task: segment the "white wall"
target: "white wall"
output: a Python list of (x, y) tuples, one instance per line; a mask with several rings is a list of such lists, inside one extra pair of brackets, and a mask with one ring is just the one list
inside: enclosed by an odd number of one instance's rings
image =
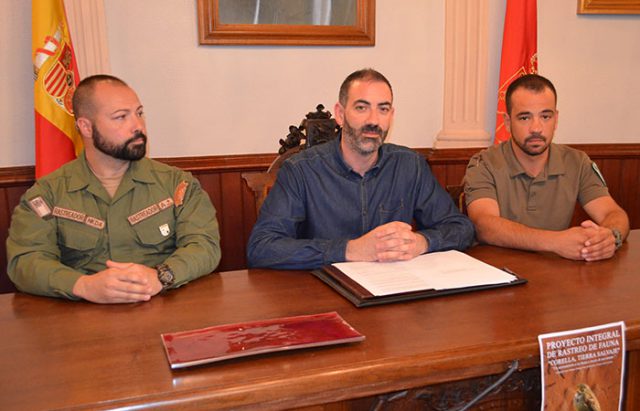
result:
[[(442, 123), (443, 80), (444, 4), (442, 0), (377, 0), (376, 47), (230, 47), (197, 45), (196, 0), (105, 0), (112, 73), (123, 78), (137, 90), (146, 108), (151, 145), (151, 155), (155, 157), (275, 152), (290, 124), (297, 125), (306, 112), (323, 102), (332, 112), (339, 85), (347, 73), (365, 66), (372, 66), (387, 75), (394, 87), (397, 112), (391, 141), (413, 147), (431, 147)], [(576, 0), (538, 0), (540, 72), (553, 80), (559, 91), (560, 124), (556, 141), (595, 143), (618, 142), (640, 142), (640, 133), (634, 126), (640, 104), (640, 82), (634, 68), (640, 63), (640, 16), (576, 16)], [(33, 101), (30, 47), (30, 2), (22, 0), (0, 0), (0, 135), (0, 167), (33, 164)], [(504, 5), (504, 0), (490, 0), (490, 47), (486, 122), (488, 131), (494, 128), (494, 110)]]
[(539, 0), (538, 34), (539, 66), (540, 74), (547, 76), (554, 82), (558, 92), (559, 125), (556, 133), (557, 141), (569, 143), (599, 142), (608, 143), (640, 143), (640, 130), (636, 122), (640, 115), (640, 79), (638, 66), (640, 66), (640, 15), (626, 16), (606, 15), (576, 15), (576, 0)]
[(0, 167), (19, 165), (31, 165), (35, 164), (34, 155), (34, 117), (33, 94), (33, 69), (31, 57), (31, 2), (19, 0), (0, 0), (0, 57)]
[(304, 115), (321, 102), (332, 112), (340, 83), (350, 72), (366, 66), (372, 66), (386, 74), (394, 86), (397, 110), (397, 119), (392, 139), (414, 147), (430, 146), (434, 135), (439, 131), (442, 115), (444, 6), (442, 2), (418, 0), (398, 2), (393, 0), (378, 0), (376, 47), (323, 47), (197, 46), (195, 0), (159, 0), (147, 1), (107, 0), (106, 7), (108, 36), (113, 73), (129, 81), (138, 91), (146, 107), (149, 131), (153, 139), (152, 156), (183, 156), (203, 153), (210, 154), (258, 153), (278, 151), (278, 139), (286, 137), (289, 124), (298, 125)]

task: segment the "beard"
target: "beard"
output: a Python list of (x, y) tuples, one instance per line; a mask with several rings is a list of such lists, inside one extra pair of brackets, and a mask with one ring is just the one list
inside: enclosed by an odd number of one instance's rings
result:
[[(107, 141), (94, 124), (93, 127), (92, 136), (94, 147), (103, 153), (114, 158), (127, 161), (137, 161), (144, 157), (146, 153), (146, 148), (147, 138), (145, 134), (140, 131), (138, 131), (130, 138), (120, 145), (116, 145)], [(142, 139), (142, 144), (133, 144), (138, 138)]]
[[(542, 154), (549, 149), (549, 143), (547, 138), (540, 134), (532, 134), (525, 138), (521, 144), (516, 138), (512, 138), (515, 144), (526, 154), (530, 156), (537, 156)], [(536, 146), (534, 147), (530, 145), (531, 141), (536, 141)], [(543, 139), (542, 143), (538, 142)], [(541, 143), (543, 145), (537, 145)]]
[[(350, 147), (359, 155), (366, 156), (376, 152), (386, 139), (389, 130), (383, 130), (377, 125), (371, 124), (367, 124), (358, 129), (352, 127), (345, 118), (343, 126), (343, 136)], [(366, 137), (362, 135), (365, 133), (377, 133), (379, 138)]]

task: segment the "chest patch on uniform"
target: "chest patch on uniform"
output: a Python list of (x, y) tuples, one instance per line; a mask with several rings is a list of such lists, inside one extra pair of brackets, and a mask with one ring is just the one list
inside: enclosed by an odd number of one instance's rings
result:
[(88, 216), (84, 213), (69, 209), (61, 207), (55, 206), (52, 213), (54, 216), (65, 219), (82, 223), (93, 228), (100, 229), (100, 230), (104, 228), (105, 224), (103, 220), (90, 216)]
[(28, 202), (31, 209), (41, 218), (50, 215), (52, 211), (50, 208), (41, 196), (39, 196), (32, 199)]
[(169, 225), (165, 223), (160, 226), (159, 225), (159, 230), (164, 237), (170, 236), (169, 235), (171, 231)]
[(593, 170), (605, 186), (607, 186), (607, 185), (603, 176), (601, 172), (595, 162), (592, 162), (592, 168)]
[(174, 202), (176, 206), (177, 207), (181, 206), (183, 203), (187, 188), (189, 184), (187, 181), (183, 181), (178, 184), (178, 185), (175, 190), (174, 195)]
[(156, 204), (153, 204), (143, 209), (128, 217), (127, 218), (130, 224), (134, 225), (172, 206), (175, 202), (169, 197)]

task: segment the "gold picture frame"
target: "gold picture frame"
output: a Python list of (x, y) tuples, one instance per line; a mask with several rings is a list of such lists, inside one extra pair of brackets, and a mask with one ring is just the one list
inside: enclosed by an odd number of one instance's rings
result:
[(640, 14), (640, 0), (578, 0), (578, 14)]
[(375, 0), (356, 0), (356, 11), (355, 24), (351, 26), (323, 25), (267, 24), (221, 24), (219, 17), (219, 0), (198, 0), (197, 5), (198, 28), (199, 44), (204, 45), (309, 45), (332, 46), (375, 46)]

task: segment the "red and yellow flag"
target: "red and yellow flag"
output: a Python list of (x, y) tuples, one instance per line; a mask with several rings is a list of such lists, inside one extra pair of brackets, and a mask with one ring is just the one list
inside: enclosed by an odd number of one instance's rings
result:
[(503, 115), (506, 111), (505, 93), (511, 82), (518, 77), (526, 74), (537, 73), (537, 13), (536, 0), (507, 0), (503, 36), (497, 110), (495, 144), (509, 139), (509, 134), (504, 125)]
[(32, 0), (32, 43), (34, 78), (35, 135), (36, 161), (36, 178), (43, 176), (76, 157), (82, 150), (82, 141), (75, 127), (72, 106), (72, 97), (79, 80), (77, 65), (65, 14), (63, 0)]

